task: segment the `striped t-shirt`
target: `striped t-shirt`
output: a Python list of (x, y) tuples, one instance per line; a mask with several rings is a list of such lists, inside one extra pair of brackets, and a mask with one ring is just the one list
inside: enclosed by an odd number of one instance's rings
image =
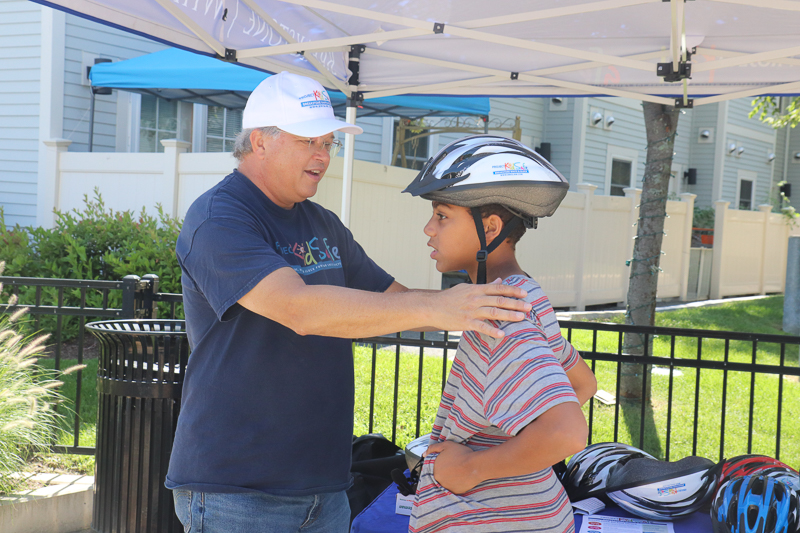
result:
[[(578, 362), (578, 353), (562, 336), (552, 306), (537, 282), (525, 276), (510, 276), (502, 282), (528, 291), (527, 301), (534, 306), (526, 319), (518, 323), (500, 322), (494, 325), (506, 332), (501, 340), (466, 331), (459, 344), (432, 430), (432, 442), (453, 441), (478, 450), (501, 444), (511, 438), (548, 409), (561, 403), (578, 401), (565, 373)], [(571, 505), (563, 488), (551, 468), (526, 475), (486, 480), (462, 495), (453, 494), (436, 482), (433, 473), (436, 454), (430, 454), (424, 461), (409, 527), (409, 533), (431, 533), (443, 531), (496, 532), (527, 532), (570, 533), (574, 531)]]

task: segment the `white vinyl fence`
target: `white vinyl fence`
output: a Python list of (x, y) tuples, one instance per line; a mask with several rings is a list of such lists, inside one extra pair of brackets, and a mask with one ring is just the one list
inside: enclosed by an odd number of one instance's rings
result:
[[(555, 306), (582, 310), (589, 305), (625, 302), (630, 268), (625, 263), (632, 257), (640, 189), (625, 189), (626, 197), (596, 196), (594, 185), (580, 184), (577, 191), (569, 193), (554, 216), (539, 221), (539, 230), (529, 230), (517, 246), (518, 258), (523, 269), (540, 282)], [(40, 185), (40, 225), (52, 226), (54, 208), (63, 211), (82, 208), (84, 195), (92, 196), (97, 187), (107, 206), (116, 210), (153, 211), (158, 202), (171, 215), (182, 218), (192, 201), (230, 172), (237, 164), (229, 153), (188, 153), (189, 143), (173, 140), (162, 141), (164, 154), (66, 152), (69, 141), (59, 140), (49, 141), (48, 173)], [(355, 162), (350, 229), (369, 255), (407, 287), (440, 289), (441, 277), (430, 260), (423, 228), (431, 214), (430, 203), (401, 193), (416, 175), (415, 171), (360, 161)], [(784, 217), (763, 211), (749, 212), (727, 209), (727, 202), (717, 202), (711, 298), (783, 291), (789, 230)], [(692, 218), (695, 195), (683, 194), (680, 201), (668, 201), (658, 295), (665, 299), (687, 299)], [(341, 203), (343, 158), (334, 159), (313, 200), (339, 214)]]

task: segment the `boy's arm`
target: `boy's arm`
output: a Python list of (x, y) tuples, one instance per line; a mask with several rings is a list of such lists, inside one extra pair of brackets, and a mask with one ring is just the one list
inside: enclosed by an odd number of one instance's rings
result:
[(547, 468), (584, 448), (588, 438), (588, 425), (581, 409), (575, 401), (556, 405), (540, 415), (516, 435), (503, 444), (479, 451), (473, 451), (466, 446), (449, 441), (432, 444), (425, 453), (439, 453), (434, 464), (434, 476), (437, 482), (454, 494), (463, 494), (485, 480), (529, 474)]
[(597, 391), (597, 383), (596, 378), (592, 371), (579, 355), (577, 362), (566, 374), (570, 382), (581, 405), (583, 405), (592, 398)]

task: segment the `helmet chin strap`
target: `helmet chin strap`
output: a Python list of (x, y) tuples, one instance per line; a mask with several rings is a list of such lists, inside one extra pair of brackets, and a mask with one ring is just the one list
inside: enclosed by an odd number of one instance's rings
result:
[(475, 224), (481, 247), (477, 254), (478, 268), (476, 284), (486, 284), (486, 261), (488, 254), (495, 250), (508, 236), (512, 230), (523, 221), (515, 215), (503, 228), (494, 240), (487, 246), (486, 241), (486, 237), (483, 225), (483, 218), (479, 207), (473, 207), (471, 210)]

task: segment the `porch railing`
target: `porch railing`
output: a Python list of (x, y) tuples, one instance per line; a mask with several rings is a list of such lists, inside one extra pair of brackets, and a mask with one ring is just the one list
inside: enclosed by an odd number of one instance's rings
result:
[[(667, 460), (676, 453), (722, 457), (740, 453), (762, 453), (778, 458), (798, 436), (786, 432), (786, 421), (800, 418), (800, 401), (789, 400), (800, 395), (799, 337), (736, 332), (564, 321), (560, 323), (565, 337), (573, 343), (596, 374), (601, 388), (608, 394), (595, 397), (587, 406), (591, 440), (630, 441), (641, 448), (663, 447), (658, 453)], [(365, 358), (369, 376), (357, 386), (356, 395), (364, 401), (357, 417), (366, 417), (365, 431), (378, 431), (402, 445), (404, 440), (427, 433), (447, 376), (448, 367), (457, 350), (457, 339), (445, 332), (356, 339), (358, 357)], [(27, 295), (29, 301), (20, 300), (13, 308), (27, 307), (33, 317), (55, 316), (57, 322), (53, 339), (55, 368), (61, 368), (63, 320), (74, 317), (78, 320), (76, 362), (84, 362), (84, 326), (87, 320), (122, 318), (158, 318), (158, 304), (167, 305), (169, 318), (175, 318), (183, 295), (158, 292), (158, 277), (150, 275), (142, 277), (128, 276), (120, 281), (95, 281), (0, 277), (0, 281), (14, 292)], [(643, 400), (621, 398), (620, 387), (624, 374), (639, 375)], [(58, 453), (94, 454), (94, 446), (79, 446), (80, 417), (75, 416), (72, 445), (52, 447)], [(624, 335), (635, 333), (644, 338), (644, 354), (628, 355), (623, 352)], [(378, 423), (376, 406), (390, 400), (391, 424), (387, 427)], [(391, 384), (378, 384), (378, 364), (390, 367)], [(74, 412), (80, 413), (82, 375), (78, 372)], [(424, 381), (434, 379), (436, 397), (424, 397)], [(413, 358), (412, 376), (403, 376), (406, 358)], [(87, 305), (87, 294), (93, 291), (101, 296), (94, 296), (95, 305)], [(730, 446), (734, 436), (747, 446)], [(71, 291), (72, 303), (68, 306), (64, 291)], [(122, 302), (119, 307), (108, 306), (111, 300)], [(766, 383), (765, 379), (778, 381), (776, 386)]]

